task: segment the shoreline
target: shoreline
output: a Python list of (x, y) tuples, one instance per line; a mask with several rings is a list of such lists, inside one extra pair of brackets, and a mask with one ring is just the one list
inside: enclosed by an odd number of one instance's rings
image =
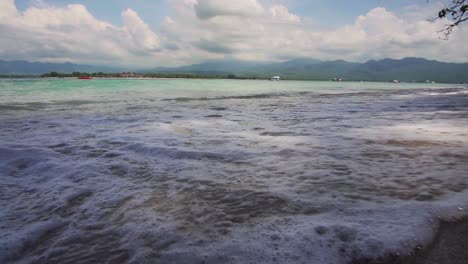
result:
[(423, 248), (415, 248), (411, 254), (402, 256), (391, 253), (376, 259), (355, 259), (348, 264), (464, 264), (468, 263), (468, 217), (466, 217), (461, 219), (452, 221), (442, 221), (437, 230), (432, 241), (428, 245)]
[[(192, 80), (227, 80), (250, 81), (272, 81), (268, 78), (229, 78), (217, 77), (213, 78), (201, 77), (192, 77), (194, 78), (186, 77), (92, 77), (93, 80), (175, 80), (179, 79)], [(316, 82), (351, 83), (383, 83), (406, 84), (423, 84), (432, 85), (436, 84), (439, 85), (443, 84), (454, 85), (467, 85), (468, 83), (448, 82), (427, 83), (423, 81), (401, 81), (397, 83), (390, 81), (366, 80), (355, 80), (335, 81), (328, 79), (291, 79), (285, 78), (280, 81), (298, 81), (300, 82), (305, 81)], [(76, 77), (52, 77), (30, 76), (22, 76), (21, 75), (8, 77), (0, 76), (0, 80), (19, 80), (23, 79), (26, 80), (31, 79), (60, 80), (80, 80)]]

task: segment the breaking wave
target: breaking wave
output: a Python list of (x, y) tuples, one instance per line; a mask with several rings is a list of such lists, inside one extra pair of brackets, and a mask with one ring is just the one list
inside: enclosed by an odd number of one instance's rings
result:
[(412, 87), (401, 89), (391, 84), (382, 88), (362, 89), (351, 83), (336, 87), (321, 83), (277, 82), (267, 89), (268, 82), (248, 82), (253, 90), (222, 90), (207, 98), (202, 83), (199, 91), (182, 91), (175, 89), (186, 85), (183, 80), (168, 81), (168, 87), (159, 87), (157, 81), (142, 82), (114, 90), (111, 98), (105, 81), (87, 84), (96, 86), (92, 91), (97, 99), (91, 100), (85, 93), (70, 100), (66, 93), (42, 94), (40, 88), (33, 94), (0, 96), (0, 199), (0, 263), (143, 263), (147, 262), (268, 263), (346, 263), (354, 259), (376, 257), (395, 252), (406, 255), (414, 248), (429, 243), (441, 219), (455, 219), (465, 216), (468, 209), (468, 97), (467, 88)]

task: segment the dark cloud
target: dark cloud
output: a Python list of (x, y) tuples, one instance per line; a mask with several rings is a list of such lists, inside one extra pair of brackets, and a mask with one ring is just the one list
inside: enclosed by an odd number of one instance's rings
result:
[(177, 44), (173, 43), (166, 43), (164, 46), (164, 48), (171, 50), (179, 50), (180, 48)]
[(195, 12), (198, 18), (204, 20), (212, 18), (218, 16), (235, 16), (244, 17), (258, 15), (262, 11), (262, 7), (257, 1), (247, 0), (235, 0), (224, 2), (217, 0), (199, 0), (195, 5)]
[(213, 53), (230, 54), (234, 53), (235, 50), (228, 46), (223, 44), (223, 43), (213, 41), (205, 40), (200, 40), (202, 41), (195, 42), (194, 45), (200, 49)]

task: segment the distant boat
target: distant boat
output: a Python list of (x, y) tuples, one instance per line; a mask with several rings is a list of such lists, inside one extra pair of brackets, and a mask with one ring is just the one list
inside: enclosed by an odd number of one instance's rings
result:
[(272, 81), (279, 81), (280, 80), (280, 76), (274, 76), (269, 79)]
[(393, 80), (393, 83), (400, 83), (400, 81), (398, 80)]
[(93, 78), (90, 76), (81, 76), (77, 78), (83, 80), (89, 80)]

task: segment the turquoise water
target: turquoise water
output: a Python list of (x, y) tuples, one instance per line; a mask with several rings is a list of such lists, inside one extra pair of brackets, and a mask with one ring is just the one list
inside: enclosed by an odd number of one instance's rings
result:
[(301, 92), (306, 91), (322, 93), (342, 93), (374, 90), (409, 89), (463, 87), (462, 85), (446, 84), (400, 83), (340, 82), (283, 81), (279, 82), (246, 80), (216, 80), (170, 79), (136, 80), (108, 79), (81, 80), (73, 79), (33, 79), (27, 80), (19, 79), (17, 80), (0, 80), (0, 102), (4, 103), (45, 102), (57, 100), (84, 100), (109, 99), (113, 96), (138, 99), (142, 97), (155, 99), (177, 97), (206, 97), (290, 92)]
[(195, 263), (201, 262), (264, 263), (346, 263), (359, 257), (374, 257), (390, 252), (404, 252), (430, 240), (439, 219), (459, 217), (467, 213), (468, 161), (468, 88), (461, 85), (435, 84), (332, 82), (155, 79), (149, 80), (96, 79), (88, 81), (72, 79), (41, 79), (37, 80), (0, 80), (0, 263), (85, 263), (89, 262), (148, 263), (158, 262)]

